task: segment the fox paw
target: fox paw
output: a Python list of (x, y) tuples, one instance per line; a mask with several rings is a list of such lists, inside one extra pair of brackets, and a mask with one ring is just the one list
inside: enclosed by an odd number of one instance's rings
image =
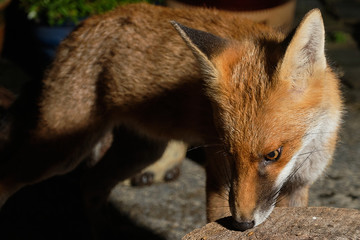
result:
[(176, 166), (172, 168), (167, 171), (166, 172), (163, 179), (166, 182), (168, 182), (176, 180), (179, 177), (180, 173), (180, 166)]
[(152, 185), (154, 181), (154, 173), (152, 172), (146, 171), (148, 172), (143, 172), (134, 176), (130, 180), (132, 186), (145, 186)]
[[(159, 181), (155, 181), (155, 175), (158, 174), (155, 172), (147, 171), (140, 173), (136, 175), (130, 179), (130, 182), (132, 186), (147, 186), (151, 185), (156, 182), (168, 182), (176, 180), (179, 177), (180, 173), (180, 166), (176, 166), (166, 171), (163, 175), (163, 179)], [(161, 173), (158, 173), (159, 174), (161, 175)]]
[(124, 182), (126, 185), (139, 186), (146, 186), (161, 182), (167, 182), (175, 180), (179, 177), (180, 173), (180, 167), (182, 162), (185, 157), (187, 149), (187, 145), (182, 142), (178, 141), (170, 141), (166, 149), (161, 158), (130, 179), (129, 179)]

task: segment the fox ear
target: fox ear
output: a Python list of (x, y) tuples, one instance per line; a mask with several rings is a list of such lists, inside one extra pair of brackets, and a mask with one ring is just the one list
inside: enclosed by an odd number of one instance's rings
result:
[(303, 92), (308, 85), (309, 77), (320, 71), (324, 72), (326, 68), (326, 62), (324, 46), (325, 38), (325, 32), (322, 17), (320, 12), (318, 9), (314, 9), (307, 14), (302, 21), (296, 31), (288, 46), (282, 63), (280, 67), (280, 75), (283, 80), (291, 81), (292, 88), (297, 92)]
[(201, 68), (203, 72), (207, 77), (216, 78), (217, 74), (217, 71), (215, 66), (211, 60), (220, 53), (227, 44), (227, 40), (209, 33), (202, 31), (193, 29), (180, 24), (172, 20), (171, 23), (192, 51), (195, 56), (201, 64)]

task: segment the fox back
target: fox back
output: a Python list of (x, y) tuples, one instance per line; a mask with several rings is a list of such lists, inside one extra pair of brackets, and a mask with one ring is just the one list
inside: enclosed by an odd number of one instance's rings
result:
[[(209, 144), (207, 166), (207, 201), (209, 222), (231, 213), (236, 229), (245, 230), (263, 222), (275, 206), (302, 206), (307, 204), (307, 192), (309, 187), (323, 171), (331, 159), (334, 151), (342, 106), (337, 78), (326, 62), (324, 51), (324, 29), (320, 12), (316, 9), (306, 16), (294, 34), (287, 37), (263, 25), (254, 23), (221, 11), (200, 9), (178, 10), (141, 4), (123, 7), (104, 15), (91, 18), (83, 22), (60, 46), (55, 60), (38, 89), (39, 93), (31, 104), (22, 97), (13, 107), (14, 116), (13, 131), (0, 164), (0, 187), (3, 201), (19, 188), (52, 176), (70, 171), (88, 156), (104, 135), (116, 126), (124, 126), (150, 139), (163, 140), (178, 139), (193, 144)], [(22, 164), (27, 174), (9, 165), (10, 159), (12, 164)], [(36, 163), (22, 160), (30, 156), (36, 156)], [(32, 124), (20, 124), (25, 120)]]

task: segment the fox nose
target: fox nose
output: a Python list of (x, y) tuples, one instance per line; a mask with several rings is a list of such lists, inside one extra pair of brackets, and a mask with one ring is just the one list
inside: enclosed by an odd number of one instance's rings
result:
[(235, 220), (233, 220), (233, 227), (237, 230), (241, 231), (245, 231), (246, 230), (254, 227), (255, 223), (255, 221), (251, 221), (239, 222)]

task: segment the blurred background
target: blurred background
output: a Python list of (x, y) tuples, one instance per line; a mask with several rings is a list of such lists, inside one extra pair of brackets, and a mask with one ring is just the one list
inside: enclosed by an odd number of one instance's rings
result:
[[(312, 188), (310, 198), (310, 206), (325, 206), (360, 209), (360, 131), (360, 12), (360, 0), (253, 0), (199, 1), (183, 0), (170, 0), (168, 1), (154, 1), (150, 3), (172, 7), (200, 6), (213, 7), (228, 10), (287, 32), (297, 25), (304, 15), (313, 8), (319, 8), (322, 12), (326, 29), (326, 50), (329, 64), (334, 67), (340, 77), (346, 105), (346, 112), (341, 133), (341, 138), (333, 164), (326, 173)], [(20, 93), (25, 82), (40, 80), (46, 67), (50, 63), (57, 45), (76, 25), (80, 21), (90, 15), (105, 12), (120, 4), (138, 1), (100, 0), (85, 1), (55, 0), (0, 0), (0, 44), (1, 48), (0, 67), (0, 86), (16, 94)], [(179, 239), (187, 233), (205, 224), (205, 174), (200, 162), (201, 150), (189, 151), (188, 158), (199, 161), (186, 160), (183, 164), (180, 178), (174, 182), (138, 188), (120, 185), (116, 187), (112, 193), (109, 206), (104, 214), (104, 228), (102, 239)], [(45, 182), (22, 190), (9, 200), (0, 213), (0, 239), (48, 239), (89, 238), (91, 233), (90, 226), (82, 210), (78, 189), (76, 174), (70, 174), (66, 176), (53, 178)], [(9, 93), (4, 90), (0, 90), (0, 105), (4, 107)]]

